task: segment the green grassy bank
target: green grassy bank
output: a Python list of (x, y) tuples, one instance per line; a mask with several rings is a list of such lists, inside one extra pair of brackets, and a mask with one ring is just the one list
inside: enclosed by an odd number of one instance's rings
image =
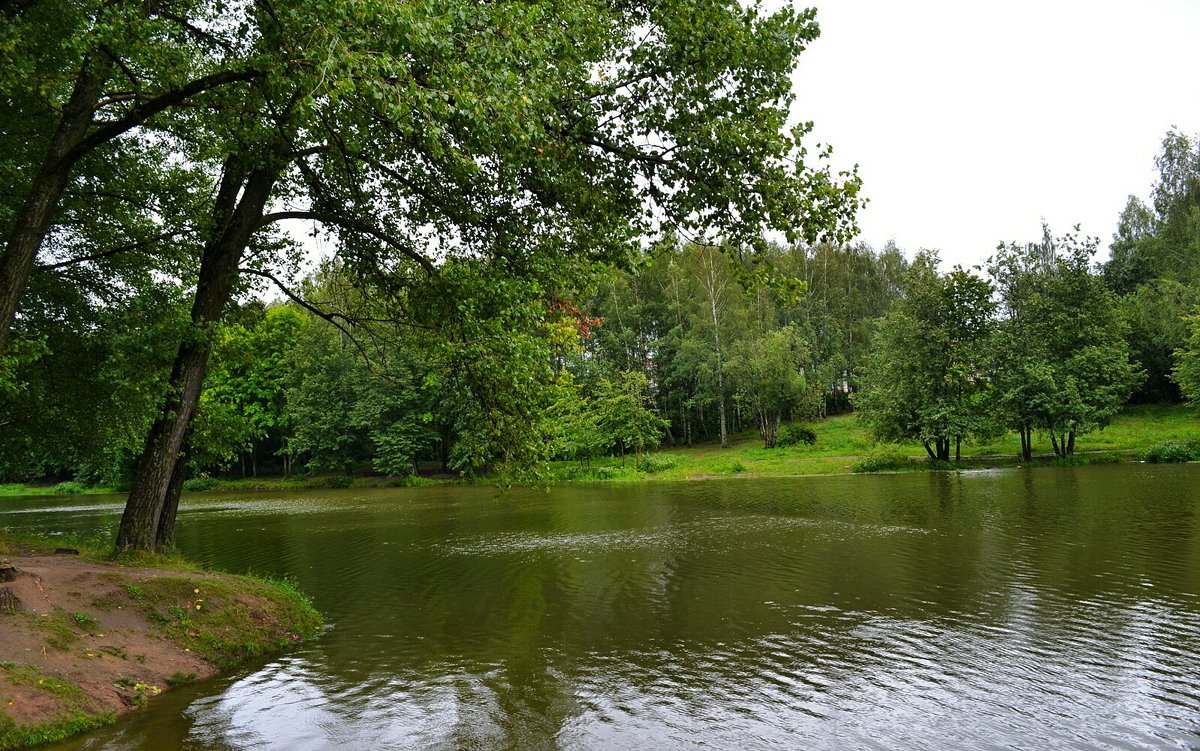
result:
[[(962, 469), (1021, 465), (1019, 436), (1010, 433), (990, 441), (964, 443), (961, 449), (962, 461), (935, 465), (928, 461), (923, 448), (918, 442), (878, 445), (854, 414), (837, 416), (808, 424), (816, 436), (816, 443), (766, 450), (755, 431), (745, 431), (733, 437), (730, 447), (723, 449), (715, 442), (663, 449), (642, 457), (602, 457), (581, 466), (576, 462), (554, 462), (543, 473), (548, 481), (629, 481), (649, 479), (695, 479), (718, 476), (767, 477), (842, 474), (877, 471), (920, 471), (932, 469)], [(1166, 460), (1200, 459), (1200, 414), (1183, 406), (1142, 405), (1125, 409), (1107, 428), (1079, 436), (1072, 464), (1123, 461), (1162, 457)], [(427, 485), (465, 480), (342, 475), (314, 477), (268, 477), (237, 479), (206, 478), (189, 481), (188, 490), (264, 490)], [(1035, 464), (1064, 464), (1053, 456), (1048, 437), (1035, 435)], [(53, 494), (56, 488), (21, 485), (0, 485), (0, 495)], [(82, 489), (71, 487), (68, 492), (113, 492), (109, 489)]]

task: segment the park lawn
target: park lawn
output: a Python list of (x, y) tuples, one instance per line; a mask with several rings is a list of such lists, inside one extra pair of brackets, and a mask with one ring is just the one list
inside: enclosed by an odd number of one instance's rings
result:
[[(764, 450), (756, 431), (743, 431), (732, 438), (730, 447), (724, 450), (714, 441), (690, 447), (673, 447), (650, 453), (649, 458), (638, 463), (631, 455), (623, 459), (612, 457), (593, 460), (584, 471), (569, 462), (554, 463), (552, 474), (562, 480), (636, 480), (649, 478), (690, 479), (717, 476), (769, 477), (820, 474), (848, 474), (858, 460), (873, 453), (891, 451), (916, 460), (912, 469), (920, 469), (927, 453), (918, 441), (879, 447), (854, 414), (835, 416), (808, 424), (817, 436), (816, 444)], [(1083, 457), (1099, 454), (1128, 459), (1155, 444), (1170, 440), (1200, 440), (1200, 416), (1183, 406), (1141, 405), (1127, 408), (1106, 428), (1077, 437), (1076, 452)], [(963, 467), (1019, 465), (1020, 438), (1015, 434), (1009, 433), (991, 440), (965, 442), (962, 446)], [(1048, 436), (1035, 436), (1034, 455), (1040, 463), (1053, 459)]]

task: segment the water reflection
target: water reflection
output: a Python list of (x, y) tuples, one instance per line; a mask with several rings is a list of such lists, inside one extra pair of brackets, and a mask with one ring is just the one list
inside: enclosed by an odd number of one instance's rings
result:
[[(332, 630), (298, 654), (222, 682), (165, 695), (150, 711), (63, 748), (313, 749), (906, 748), (1200, 748), (1200, 536), (1197, 468), (1121, 466), (1039, 471), (557, 488), (496, 499), (488, 489), (457, 488), (193, 497), (184, 508), (179, 540), (188, 553), (219, 567), (294, 577), (330, 618)], [(82, 531), (115, 521), (104, 504), (71, 515), (44, 499), (27, 501), (0, 524)]]

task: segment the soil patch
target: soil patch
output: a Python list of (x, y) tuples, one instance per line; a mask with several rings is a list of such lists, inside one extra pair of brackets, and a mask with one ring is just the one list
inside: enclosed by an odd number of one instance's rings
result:
[(281, 651), (320, 630), (320, 618), (303, 597), (287, 586), (246, 577), (120, 565), (84, 558), (72, 552), (19, 544), (6, 544), (0, 552), (0, 749), (18, 748), (53, 741), (111, 721), (120, 714), (134, 710), (168, 688), (211, 677), (246, 660)]

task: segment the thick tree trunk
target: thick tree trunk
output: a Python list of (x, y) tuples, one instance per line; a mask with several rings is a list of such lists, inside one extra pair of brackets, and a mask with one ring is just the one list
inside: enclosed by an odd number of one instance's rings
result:
[(186, 454), (188, 437), (185, 438), (184, 456), (177, 462), (169, 484), (163, 508), (159, 518), (155, 542), (155, 549), (159, 551), (170, 550), (175, 547), (174, 531), (176, 518), (184, 482), (186, 478), (187, 468)]
[(1065, 455), (1073, 455), (1075, 452), (1075, 441), (1076, 433), (1072, 428), (1068, 435)]
[(937, 457), (935, 453), (928, 440), (923, 440), (922, 444), (931, 460), (936, 461)]
[(75, 82), (71, 97), (63, 107), (57, 129), (25, 201), (14, 218), (12, 227), (0, 260), (0, 354), (7, 349), (13, 321), (37, 255), (70, 177), (72, 167), (80, 156), (75, 152), (84, 139), (93, 121), (93, 113), (110, 65), (107, 60), (90, 56), (84, 60)]
[(957, 462), (961, 460), (961, 455), (960, 451), (961, 443), (961, 436), (955, 436), (955, 453), (954, 460)]
[(172, 530), (160, 529), (186, 433), (199, 401), (211, 346), (212, 331), (231, 297), (242, 254), (261, 217), (279, 171), (278, 166), (258, 167), (246, 177), (246, 171), (237, 158), (231, 157), (226, 162), (221, 186), (214, 209), (214, 233), (205, 246), (192, 311), (192, 330), (180, 345), (171, 374), (168, 395), (145, 443), (115, 542), (118, 548), (155, 551), (158, 538), (173, 535), (173, 515), (169, 520)]

